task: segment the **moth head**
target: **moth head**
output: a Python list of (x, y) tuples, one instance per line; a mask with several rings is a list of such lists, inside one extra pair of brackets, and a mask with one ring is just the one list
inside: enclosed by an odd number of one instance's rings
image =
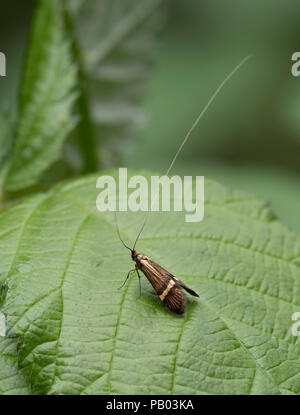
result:
[(131, 256), (133, 261), (136, 261), (138, 254), (136, 250), (132, 250), (131, 252)]

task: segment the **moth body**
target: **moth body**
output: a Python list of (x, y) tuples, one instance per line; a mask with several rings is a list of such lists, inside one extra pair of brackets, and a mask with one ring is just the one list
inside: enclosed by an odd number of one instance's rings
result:
[(163, 303), (173, 312), (179, 314), (183, 314), (186, 307), (186, 297), (180, 288), (183, 288), (192, 295), (199, 297), (197, 293), (191, 289), (178, 279), (156, 263), (146, 256), (132, 249), (131, 255), (132, 259), (136, 264), (136, 271), (141, 270), (147, 278)]

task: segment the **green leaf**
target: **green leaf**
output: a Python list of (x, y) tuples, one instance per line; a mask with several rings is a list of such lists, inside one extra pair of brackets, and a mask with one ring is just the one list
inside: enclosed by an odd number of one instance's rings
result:
[(11, 163), (7, 174), (5, 186), (7, 190), (14, 191), (27, 187), (37, 182), (41, 175), (60, 155), (61, 148), (65, 138), (74, 125), (74, 120), (71, 114), (73, 102), (76, 95), (73, 90), (76, 82), (76, 66), (72, 61), (70, 49), (70, 42), (65, 35), (63, 7), (60, 0), (40, 0), (35, 16), (21, 90), (20, 105), (20, 111)]
[(78, 129), (81, 151), (85, 159), (85, 170), (94, 170), (93, 165), (100, 162), (94, 159), (95, 155), (99, 152), (101, 166), (112, 166), (137, 135), (144, 120), (144, 113), (141, 106), (141, 100), (144, 94), (145, 84), (153, 58), (153, 52), (156, 38), (161, 25), (160, 10), (163, 0), (124, 0), (80, 1), (68, 1), (71, 14), (71, 18), (78, 46), (78, 53), (82, 61), (81, 81), (83, 93), (79, 102), (81, 121)]
[(6, 116), (1, 112), (0, 113), (0, 169), (1, 171), (11, 149), (12, 141), (12, 137), (11, 126)]
[(3, 183), (8, 166), (8, 161), (12, 145), (13, 136), (12, 132), (12, 128), (8, 119), (4, 114), (5, 113), (0, 112), (0, 200), (2, 199)]
[(25, 379), (20, 370), (18, 370), (17, 361), (17, 340), (0, 337), (0, 395), (4, 395), (27, 394), (29, 393), (26, 383)]
[[(137, 248), (178, 277), (200, 294), (200, 299), (190, 298), (184, 316), (173, 315), (161, 302), (146, 279), (142, 277), (142, 294), (139, 298), (138, 278), (132, 276), (122, 290), (118, 289), (133, 266), (130, 256), (117, 237), (113, 213), (99, 213), (94, 203), (99, 192), (96, 188), (97, 175), (57, 185), (50, 193), (33, 196), (0, 214), (1, 281), (9, 284), (3, 307), (7, 317), (7, 335), (19, 338), (18, 366), (26, 378), (27, 386), (33, 393), (66, 394), (202, 394), (273, 394), (300, 393), (300, 339), (291, 334), (292, 314), (300, 309), (300, 239), (274, 218), (266, 204), (241, 193), (228, 189), (213, 181), (205, 180), (205, 217), (201, 223), (185, 223), (184, 212), (152, 213)], [(122, 212), (118, 215), (122, 237), (131, 246), (145, 213)], [(104, 172), (117, 177), (117, 171)]]

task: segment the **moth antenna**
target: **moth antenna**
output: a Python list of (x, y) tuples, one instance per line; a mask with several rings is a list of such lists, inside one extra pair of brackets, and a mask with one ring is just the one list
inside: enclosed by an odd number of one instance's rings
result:
[[(192, 132), (199, 122), (204, 115), (208, 108), (214, 100), (223, 87), (227, 82), (240, 68), (244, 63), (253, 56), (249, 55), (242, 59), (242, 60), (227, 76), (221, 83), (215, 91), (196, 119), (187, 133), (178, 149), (169, 166), (165, 174), (167, 176), (172, 168), (183, 147), (189, 138)], [(157, 195), (152, 202), (151, 206), (146, 215), (141, 227), (134, 244), (133, 249), (134, 250), (140, 236), (143, 230), (151, 212), (153, 203), (157, 200)]]
[(123, 244), (125, 248), (129, 249), (131, 251), (133, 250), (126, 245), (121, 237), (118, 224), (117, 217), (117, 213), (115, 210), (115, 222), (118, 235), (119, 238), (122, 243)]

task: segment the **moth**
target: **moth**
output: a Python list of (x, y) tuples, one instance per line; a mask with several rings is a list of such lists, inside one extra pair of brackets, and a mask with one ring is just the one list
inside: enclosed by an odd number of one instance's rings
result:
[(200, 296), (193, 290), (176, 277), (170, 273), (165, 269), (153, 261), (148, 257), (127, 246), (122, 239), (118, 230), (119, 237), (124, 246), (131, 251), (131, 258), (135, 263), (135, 268), (129, 271), (124, 282), (120, 288), (123, 287), (132, 272), (137, 272), (139, 280), (140, 294), (141, 295), (140, 275), (139, 270), (146, 276), (162, 302), (173, 312), (179, 314), (183, 314), (186, 307), (186, 298), (181, 288), (185, 289), (190, 294), (196, 297)]
[[(141, 295), (141, 287), (139, 270), (143, 272), (161, 300), (172, 312), (179, 314), (183, 314), (186, 307), (186, 298), (182, 290), (182, 288), (190, 294), (196, 297), (200, 296), (193, 290), (176, 277), (148, 257), (136, 251), (135, 248), (137, 242), (142, 232), (151, 211), (150, 207), (139, 231), (132, 249), (125, 244), (121, 237), (117, 221), (116, 211), (115, 214), (115, 218), (118, 235), (120, 240), (125, 247), (131, 251), (131, 258), (135, 263), (135, 268), (129, 271), (125, 280), (120, 289), (124, 286), (129, 277), (132, 272), (137, 272), (139, 280), (140, 293)], [(251, 56), (247, 56), (231, 71), (218, 87), (200, 113), (187, 133), (177, 151), (165, 175), (168, 175), (182, 149), (189, 137), (191, 133), (217, 95), (226, 83), (232, 76)]]

